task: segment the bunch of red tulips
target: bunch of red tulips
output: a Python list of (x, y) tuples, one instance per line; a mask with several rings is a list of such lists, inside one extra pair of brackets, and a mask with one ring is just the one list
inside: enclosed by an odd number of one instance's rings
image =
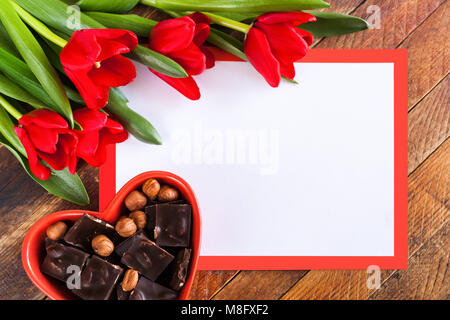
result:
[[(194, 77), (215, 66), (214, 46), (226, 51), (242, 59), (249, 61), (271, 87), (277, 87), (283, 78), (294, 83), (295, 72), (294, 63), (304, 57), (313, 43), (313, 36), (335, 35), (367, 29), (367, 23), (359, 18), (308, 9), (328, 7), (327, 3), (321, 0), (194, 1), (108, 0), (81, 0), (76, 8), (60, 0), (3, 0), (0, 11), (0, 141), (17, 157), (31, 177), (52, 193), (67, 200), (83, 205), (90, 201), (76, 172), (78, 160), (82, 159), (92, 166), (100, 166), (106, 161), (108, 145), (126, 141), (129, 132), (143, 142), (161, 144), (161, 138), (151, 124), (128, 107), (127, 100), (118, 87), (125, 86), (136, 78), (136, 71), (132, 60), (146, 65), (152, 73), (191, 100), (201, 99), (200, 90)], [(140, 3), (159, 9), (172, 18), (157, 22), (127, 12)], [(241, 32), (242, 36), (231, 36), (224, 28)]]

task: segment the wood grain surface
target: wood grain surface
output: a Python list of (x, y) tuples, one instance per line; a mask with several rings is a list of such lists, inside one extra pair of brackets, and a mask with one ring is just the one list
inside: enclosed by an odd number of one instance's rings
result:
[[(367, 285), (368, 273), (364, 270), (308, 271), (202, 271), (197, 273), (190, 299), (450, 299), (450, 284), (448, 279), (450, 211), (448, 186), (450, 182), (450, 136), (449, 69), (449, 3), (444, 0), (344, 0), (331, 2), (333, 11), (348, 13), (372, 20), (374, 10), (379, 12), (380, 26), (360, 33), (324, 39), (316, 39), (315, 48), (405, 48), (409, 50), (409, 162), (408, 166), (409, 250), (409, 270), (384, 270), (381, 276), (382, 283), (380, 289), (369, 289)], [(20, 261), (20, 247), (25, 233), (34, 222), (52, 212), (75, 207), (50, 195), (29, 179), (17, 162), (4, 147), (0, 148), (0, 299), (44, 299), (43, 295), (26, 277)], [(81, 163), (79, 172), (93, 201), (87, 210), (96, 210), (98, 206), (98, 170)], [(134, 12), (150, 17), (156, 13), (148, 8), (139, 7)]]

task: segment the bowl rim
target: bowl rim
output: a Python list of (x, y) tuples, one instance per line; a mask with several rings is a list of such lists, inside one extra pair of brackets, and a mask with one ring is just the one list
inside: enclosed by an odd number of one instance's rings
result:
[(62, 294), (60, 290), (50, 283), (51, 278), (43, 274), (40, 270), (40, 265), (38, 262), (39, 249), (45, 240), (45, 230), (52, 223), (63, 220), (75, 220), (85, 214), (89, 214), (106, 221), (112, 223), (116, 215), (120, 217), (120, 213), (123, 208), (123, 202), (125, 198), (130, 192), (139, 188), (148, 179), (154, 178), (173, 186), (178, 189), (186, 200), (192, 207), (191, 245), (192, 253), (190, 265), (189, 275), (183, 288), (179, 293), (179, 300), (186, 300), (191, 289), (197, 269), (201, 245), (201, 227), (202, 223), (201, 218), (200, 209), (194, 192), (190, 185), (182, 178), (172, 173), (164, 171), (149, 171), (140, 174), (128, 181), (117, 193), (106, 208), (101, 212), (85, 210), (67, 210), (55, 212), (43, 217), (34, 223), (27, 233), (22, 243), (21, 256), (23, 268), (30, 279), (37, 288), (52, 300), (67, 300), (66, 295)]

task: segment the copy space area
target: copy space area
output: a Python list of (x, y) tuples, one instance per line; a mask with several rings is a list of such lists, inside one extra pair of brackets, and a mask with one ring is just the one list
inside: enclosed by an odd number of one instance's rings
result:
[(214, 72), (207, 72), (196, 78), (202, 92), (201, 101), (190, 101), (153, 75), (144, 66), (137, 66), (138, 78), (124, 89), (131, 107), (151, 121), (163, 138), (163, 146), (144, 145), (132, 137), (126, 142), (117, 146), (117, 190), (138, 173), (153, 170), (169, 171), (181, 176), (191, 185), (197, 196), (203, 220), (201, 256), (394, 256), (394, 91), (392, 63), (302, 63), (296, 64), (298, 85), (283, 81), (279, 89), (270, 88), (249, 64), (237, 62), (218, 62)]

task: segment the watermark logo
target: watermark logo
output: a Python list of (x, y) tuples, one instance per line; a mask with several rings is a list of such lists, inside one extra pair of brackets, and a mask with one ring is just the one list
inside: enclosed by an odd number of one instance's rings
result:
[(366, 11), (369, 16), (367, 19), (370, 29), (381, 29), (381, 10), (379, 6), (377, 5), (372, 5), (368, 6)]
[(172, 137), (173, 145), (171, 152), (172, 163), (179, 165), (219, 165), (238, 166), (243, 165), (258, 166), (260, 175), (274, 175), (278, 173), (280, 157), (280, 137), (279, 130), (271, 128), (245, 129), (226, 129), (222, 130), (205, 128), (200, 122), (196, 122), (192, 128), (186, 129), (186, 128), (175, 130)]
[(72, 6), (68, 6), (66, 12), (69, 16), (67, 19), (66, 23), (66, 27), (70, 29), (71, 30), (80, 30), (81, 28), (81, 11), (79, 6), (75, 5), (70, 5)]
[(81, 270), (79, 266), (75, 265), (71, 265), (67, 268), (66, 273), (71, 275), (66, 280), (67, 289), (73, 290), (75, 289), (78, 290), (81, 288)]
[(379, 266), (375, 265), (370, 265), (367, 269), (368, 278), (366, 282), (367, 288), (370, 290), (376, 290), (380, 289), (381, 285), (381, 271)]

